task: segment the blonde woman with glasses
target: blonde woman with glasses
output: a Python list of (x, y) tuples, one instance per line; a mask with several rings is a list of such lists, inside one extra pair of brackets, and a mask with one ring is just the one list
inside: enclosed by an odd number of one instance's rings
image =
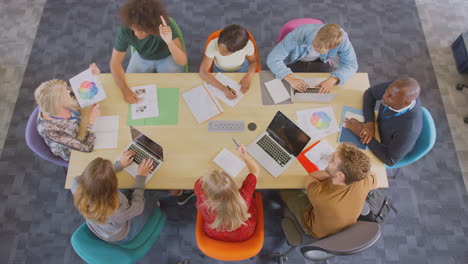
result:
[[(69, 160), (70, 156), (70, 149), (86, 152), (92, 152), (94, 145), (95, 135), (93, 131), (93, 126), (97, 117), (100, 116), (100, 111), (99, 104), (92, 105), (87, 122), (87, 129), (86, 134), (83, 140), (77, 139), (81, 118), (80, 111), (76, 100), (66, 82), (61, 80), (54, 79), (42, 83), (35, 91), (34, 95), (40, 110), (37, 120), (37, 127), (39, 134), (43, 137), (51, 152), (65, 160)], [(101, 70), (93, 63), (89, 66), (93, 74), (98, 75)]]
[(203, 217), (204, 223), (204, 231), (210, 237), (217, 240), (232, 242), (237, 242), (246, 240), (250, 238), (255, 230), (257, 222), (257, 211), (254, 196), (259, 170), (259, 167), (252, 157), (246, 153), (246, 149), (244, 145), (240, 145), (237, 149), (239, 155), (247, 165), (249, 173), (239, 190), (232, 178), (226, 172), (219, 170), (213, 170), (207, 175), (202, 177), (196, 181), (194, 189), (197, 199), (196, 205)]

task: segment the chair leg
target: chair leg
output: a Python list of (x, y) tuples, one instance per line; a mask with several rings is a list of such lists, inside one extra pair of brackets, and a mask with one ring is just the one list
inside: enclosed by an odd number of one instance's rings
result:
[(291, 246), (286, 252), (282, 254), (278, 253), (275, 254), (275, 257), (277, 261), (277, 263), (282, 264), (286, 262), (288, 262), (288, 255), (297, 247), (295, 246)]

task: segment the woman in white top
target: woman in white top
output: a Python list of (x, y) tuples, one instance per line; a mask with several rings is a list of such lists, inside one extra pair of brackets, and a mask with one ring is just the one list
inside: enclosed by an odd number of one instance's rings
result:
[(251, 40), (249, 40), (249, 35), (248, 31), (238, 25), (229, 25), (221, 31), (219, 37), (214, 39), (209, 42), (206, 48), (205, 54), (200, 67), (200, 76), (210, 84), (224, 92), (227, 98), (232, 99), (238, 98), (235, 91), (230, 89), (217, 80), (209, 71), (213, 64), (213, 72), (247, 72), (240, 82), (241, 86), (241, 92), (245, 94), (249, 90), (253, 75), (257, 68), (257, 59), (256, 59), (254, 46)]

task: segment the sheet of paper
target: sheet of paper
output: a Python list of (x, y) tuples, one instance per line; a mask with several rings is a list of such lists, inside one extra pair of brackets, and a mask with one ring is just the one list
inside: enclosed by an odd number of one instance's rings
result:
[(304, 80), (307, 84), (309, 88), (312, 88), (317, 87), (318, 84), (327, 79), (328, 78), (306, 78), (298, 77), (296, 78)]
[(246, 165), (243, 161), (231, 152), (225, 148), (223, 148), (221, 152), (215, 157), (213, 161), (216, 164), (233, 178), (237, 176), (242, 170)]
[(137, 126), (160, 125), (175, 125), (178, 123), (179, 105), (179, 88), (157, 88), (158, 100), (158, 106), (159, 116), (135, 120), (132, 119), (131, 112), (131, 106), (132, 105), (128, 104), (127, 125), (132, 126)]
[(99, 79), (96, 75), (92, 74), (91, 70), (88, 67), (88, 69), (69, 79), (70, 84), (73, 91), (76, 97), (81, 108), (83, 108), (96, 103), (106, 98), (106, 95), (103, 87)]
[[(349, 111), (345, 113), (345, 118), (352, 119), (350, 118), (354, 118), (356, 119), (360, 122), (364, 122), (364, 117), (361, 115), (351, 112), (349, 112)], [(343, 127), (346, 127), (345, 123), (343, 123)]]
[(232, 107), (234, 106), (242, 99), (243, 95), (240, 90), (241, 90), (241, 85), (228, 77), (222, 73), (218, 73), (215, 78), (224, 85), (228, 86), (236, 91), (237, 97), (237, 98), (232, 100), (228, 99), (224, 93), (225, 92), (223, 92), (217, 88), (209, 84), (205, 83), (206, 87), (208, 87), (211, 93), (218, 98), (227, 104)]
[(132, 117), (134, 120), (139, 119), (159, 116), (158, 102), (156, 84), (152, 84), (150, 85), (146, 85), (134, 87), (130, 88), (136, 94), (139, 99), (140, 97), (140, 102), (131, 105)]
[(94, 149), (106, 149), (117, 148), (118, 142), (119, 116), (101, 116), (97, 118), (94, 126), (96, 139), (95, 140)]
[(221, 106), (217, 100), (203, 85), (200, 85), (182, 94), (185, 101), (195, 118), (199, 124), (225, 111)]
[(313, 147), (307, 152), (305, 154), (306, 157), (320, 169), (318, 170), (324, 170), (328, 165), (328, 158), (334, 151), (333, 147), (325, 140), (321, 140), (317, 145)]
[(315, 141), (322, 138), (334, 133), (338, 133), (339, 129), (332, 107), (322, 107), (320, 108), (316, 108), (298, 111), (296, 111), (297, 119), (297, 123), (300, 128), (306, 133), (310, 136), (312, 141)]
[(279, 103), (286, 100), (290, 98), (290, 95), (280, 79), (273, 79), (273, 80), (266, 82), (265, 81), (265, 86), (273, 100), (275, 104)]

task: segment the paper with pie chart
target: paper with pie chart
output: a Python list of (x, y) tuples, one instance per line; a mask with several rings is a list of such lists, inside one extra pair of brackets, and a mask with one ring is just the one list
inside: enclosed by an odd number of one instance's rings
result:
[(323, 107), (321, 108), (317, 108), (298, 111), (296, 112), (297, 118), (297, 123), (300, 128), (310, 136), (312, 141), (318, 140), (331, 134), (336, 133), (340, 130), (336, 122), (336, 119), (332, 107)]
[(69, 80), (73, 91), (76, 97), (81, 108), (83, 108), (96, 103), (106, 98), (106, 95), (103, 87), (99, 80), (99, 78), (91, 72), (91, 71), (88, 67), (88, 69), (75, 76)]

